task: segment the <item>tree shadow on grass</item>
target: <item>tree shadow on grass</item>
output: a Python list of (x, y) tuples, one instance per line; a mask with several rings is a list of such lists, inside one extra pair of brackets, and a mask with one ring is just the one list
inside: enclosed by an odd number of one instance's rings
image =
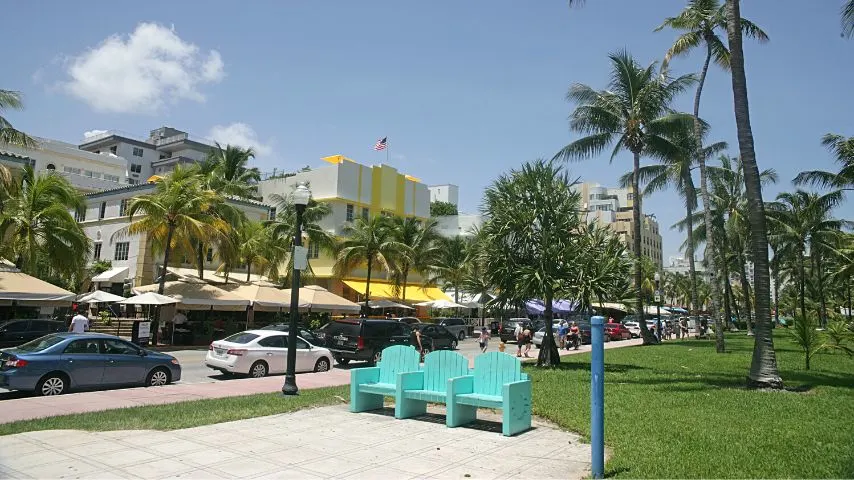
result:
[[(563, 362), (558, 365), (553, 367), (539, 367), (542, 368), (547, 368), (551, 370), (583, 371), (590, 372), (590, 363), (567, 362)], [(606, 373), (623, 373), (634, 370), (644, 370), (648, 367), (628, 364), (613, 364), (605, 363), (604, 368)], [(536, 373), (537, 369), (534, 370)]]

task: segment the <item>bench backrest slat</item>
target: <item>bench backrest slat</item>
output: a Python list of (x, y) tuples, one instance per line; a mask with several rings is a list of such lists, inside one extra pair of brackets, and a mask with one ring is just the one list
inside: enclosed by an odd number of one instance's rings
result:
[(468, 359), (455, 351), (435, 351), (426, 355), (424, 365), (424, 389), (433, 391), (446, 392), (447, 388), (448, 379), (463, 376), (469, 374)]
[(379, 383), (389, 383), (394, 384), (398, 373), (419, 371), (420, 354), (414, 348), (407, 346), (396, 345), (387, 347), (383, 350), (381, 360), (379, 363), (380, 370)]
[(516, 358), (501, 352), (491, 352), (479, 355), (475, 358), (474, 377), (474, 393), (489, 395), (501, 395), (502, 393), (504, 384), (523, 380), (527, 378), (521, 371), (521, 362)]

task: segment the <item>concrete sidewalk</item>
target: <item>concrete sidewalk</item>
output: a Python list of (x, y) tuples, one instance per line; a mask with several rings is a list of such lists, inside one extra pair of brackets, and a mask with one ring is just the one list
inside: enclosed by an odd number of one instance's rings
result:
[[(248, 378), (207, 383), (185, 384), (180, 383), (159, 387), (144, 387), (76, 393), (49, 397), (29, 397), (5, 400), (0, 403), (0, 423), (5, 423), (67, 414), (82, 413), (137, 406), (175, 403), (184, 401), (239, 396), (261, 393), (269, 393), (280, 392), (285, 376), (272, 376), (258, 379)], [(300, 389), (309, 389), (345, 385), (349, 384), (350, 376), (349, 369), (335, 368), (327, 372), (297, 374), (297, 383)], [(606, 349), (625, 347), (642, 344), (642, 340), (634, 339), (617, 342), (609, 342), (604, 345)], [(561, 356), (585, 353), (590, 351), (590, 345), (584, 345), (577, 351), (561, 351)], [(505, 354), (515, 355), (516, 344), (506, 344)], [(530, 352), (531, 361), (535, 361), (539, 350), (532, 348)], [(472, 357), (469, 362), (472, 367), (474, 362)], [(490, 348), (492, 352), (498, 346)]]
[(430, 408), (427, 415), (407, 420), (395, 420), (390, 409), (358, 414), (349, 413), (344, 404), (284, 414), (172, 431), (132, 431), (86, 432), (72, 430), (31, 432), (0, 437), (0, 478), (345, 478), (349, 479), (462, 478), (583, 478), (590, 470), (590, 448), (577, 436), (535, 419), (531, 430), (512, 437), (500, 435), (500, 417), (485, 411), (479, 412), (479, 420), (469, 426), (451, 429), (444, 425), (444, 410)]

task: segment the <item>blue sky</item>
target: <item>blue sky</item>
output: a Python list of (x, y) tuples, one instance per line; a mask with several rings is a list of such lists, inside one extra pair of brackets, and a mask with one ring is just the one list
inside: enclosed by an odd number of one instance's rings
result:
[[(391, 165), (428, 183), (459, 184), (461, 209), (472, 212), (479, 207), (483, 188), (502, 172), (538, 157), (549, 157), (574, 138), (566, 122), (572, 106), (563, 99), (570, 84), (578, 82), (604, 89), (607, 81), (609, 52), (626, 47), (643, 64), (661, 58), (676, 35), (672, 32), (652, 33), (664, 17), (678, 13), (686, 2), (677, 0), (636, 1), (612, 0), (589, 1), (582, 9), (570, 10), (564, 0), (524, 2), (506, 0), (409, 2), (381, 1), (275, 2), (192, 2), (90, 2), (16, 2), (6, 8), (10, 20), (4, 23), (5, 50), (2, 88), (24, 91), (27, 110), (7, 114), (15, 126), (36, 135), (78, 143), (86, 131), (109, 128), (142, 136), (164, 123), (201, 136), (237, 139), (259, 150), (258, 166), (264, 171), (320, 165), (321, 156), (342, 153), (365, 164), (385, 162), (386, 156), (371, 149), (378, 137), (389, 136)], [(743, 2), (743, 15), (761, 25), (772, 38), (767, 45), (746, 45), (751, 113), (760, 168), (776, 168), (782, 181), (766, 190), (766, 200), (785, 188), (800, 169), (834, 169), (833, 160), (818, 141), (828, 131), (854, 136), (851, 124), (854, 41), (839, 38), (839, 1), (751, 0)], [(703, 97), (702, 115), (712, 126), (710, 141), (728, 140), (732, 155), (737, 153), (729, 76), (712, 68)], [(665, 258), (677, 253), (683, 235), (669, 228), (684, 212), (676, 194), (665, 191), (645, 200), (644, 211), (656, 214), (662, 224)], [(570, 164), (571, 172), (585, 180), (611, 185), (630, 168), (630, 156), (622, 153), (611, 165), (606, 157)], [(672, 64), (678, 74), (699, 70), (702, 58), (691, 55)], [(851, 220), (854, 212), (850, 202), (836, 213)], [(676, 106), (689, 111), (692, 97), (685, 95)]]

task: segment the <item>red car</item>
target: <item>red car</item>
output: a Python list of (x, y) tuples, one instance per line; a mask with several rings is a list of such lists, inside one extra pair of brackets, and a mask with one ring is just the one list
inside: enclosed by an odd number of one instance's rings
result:
[(605, 336), (607, 340), (616, 340), (631, 339), (632, 336), (631, 333), (625, 325), (618, 323), (607, 323), (604, 327)]

